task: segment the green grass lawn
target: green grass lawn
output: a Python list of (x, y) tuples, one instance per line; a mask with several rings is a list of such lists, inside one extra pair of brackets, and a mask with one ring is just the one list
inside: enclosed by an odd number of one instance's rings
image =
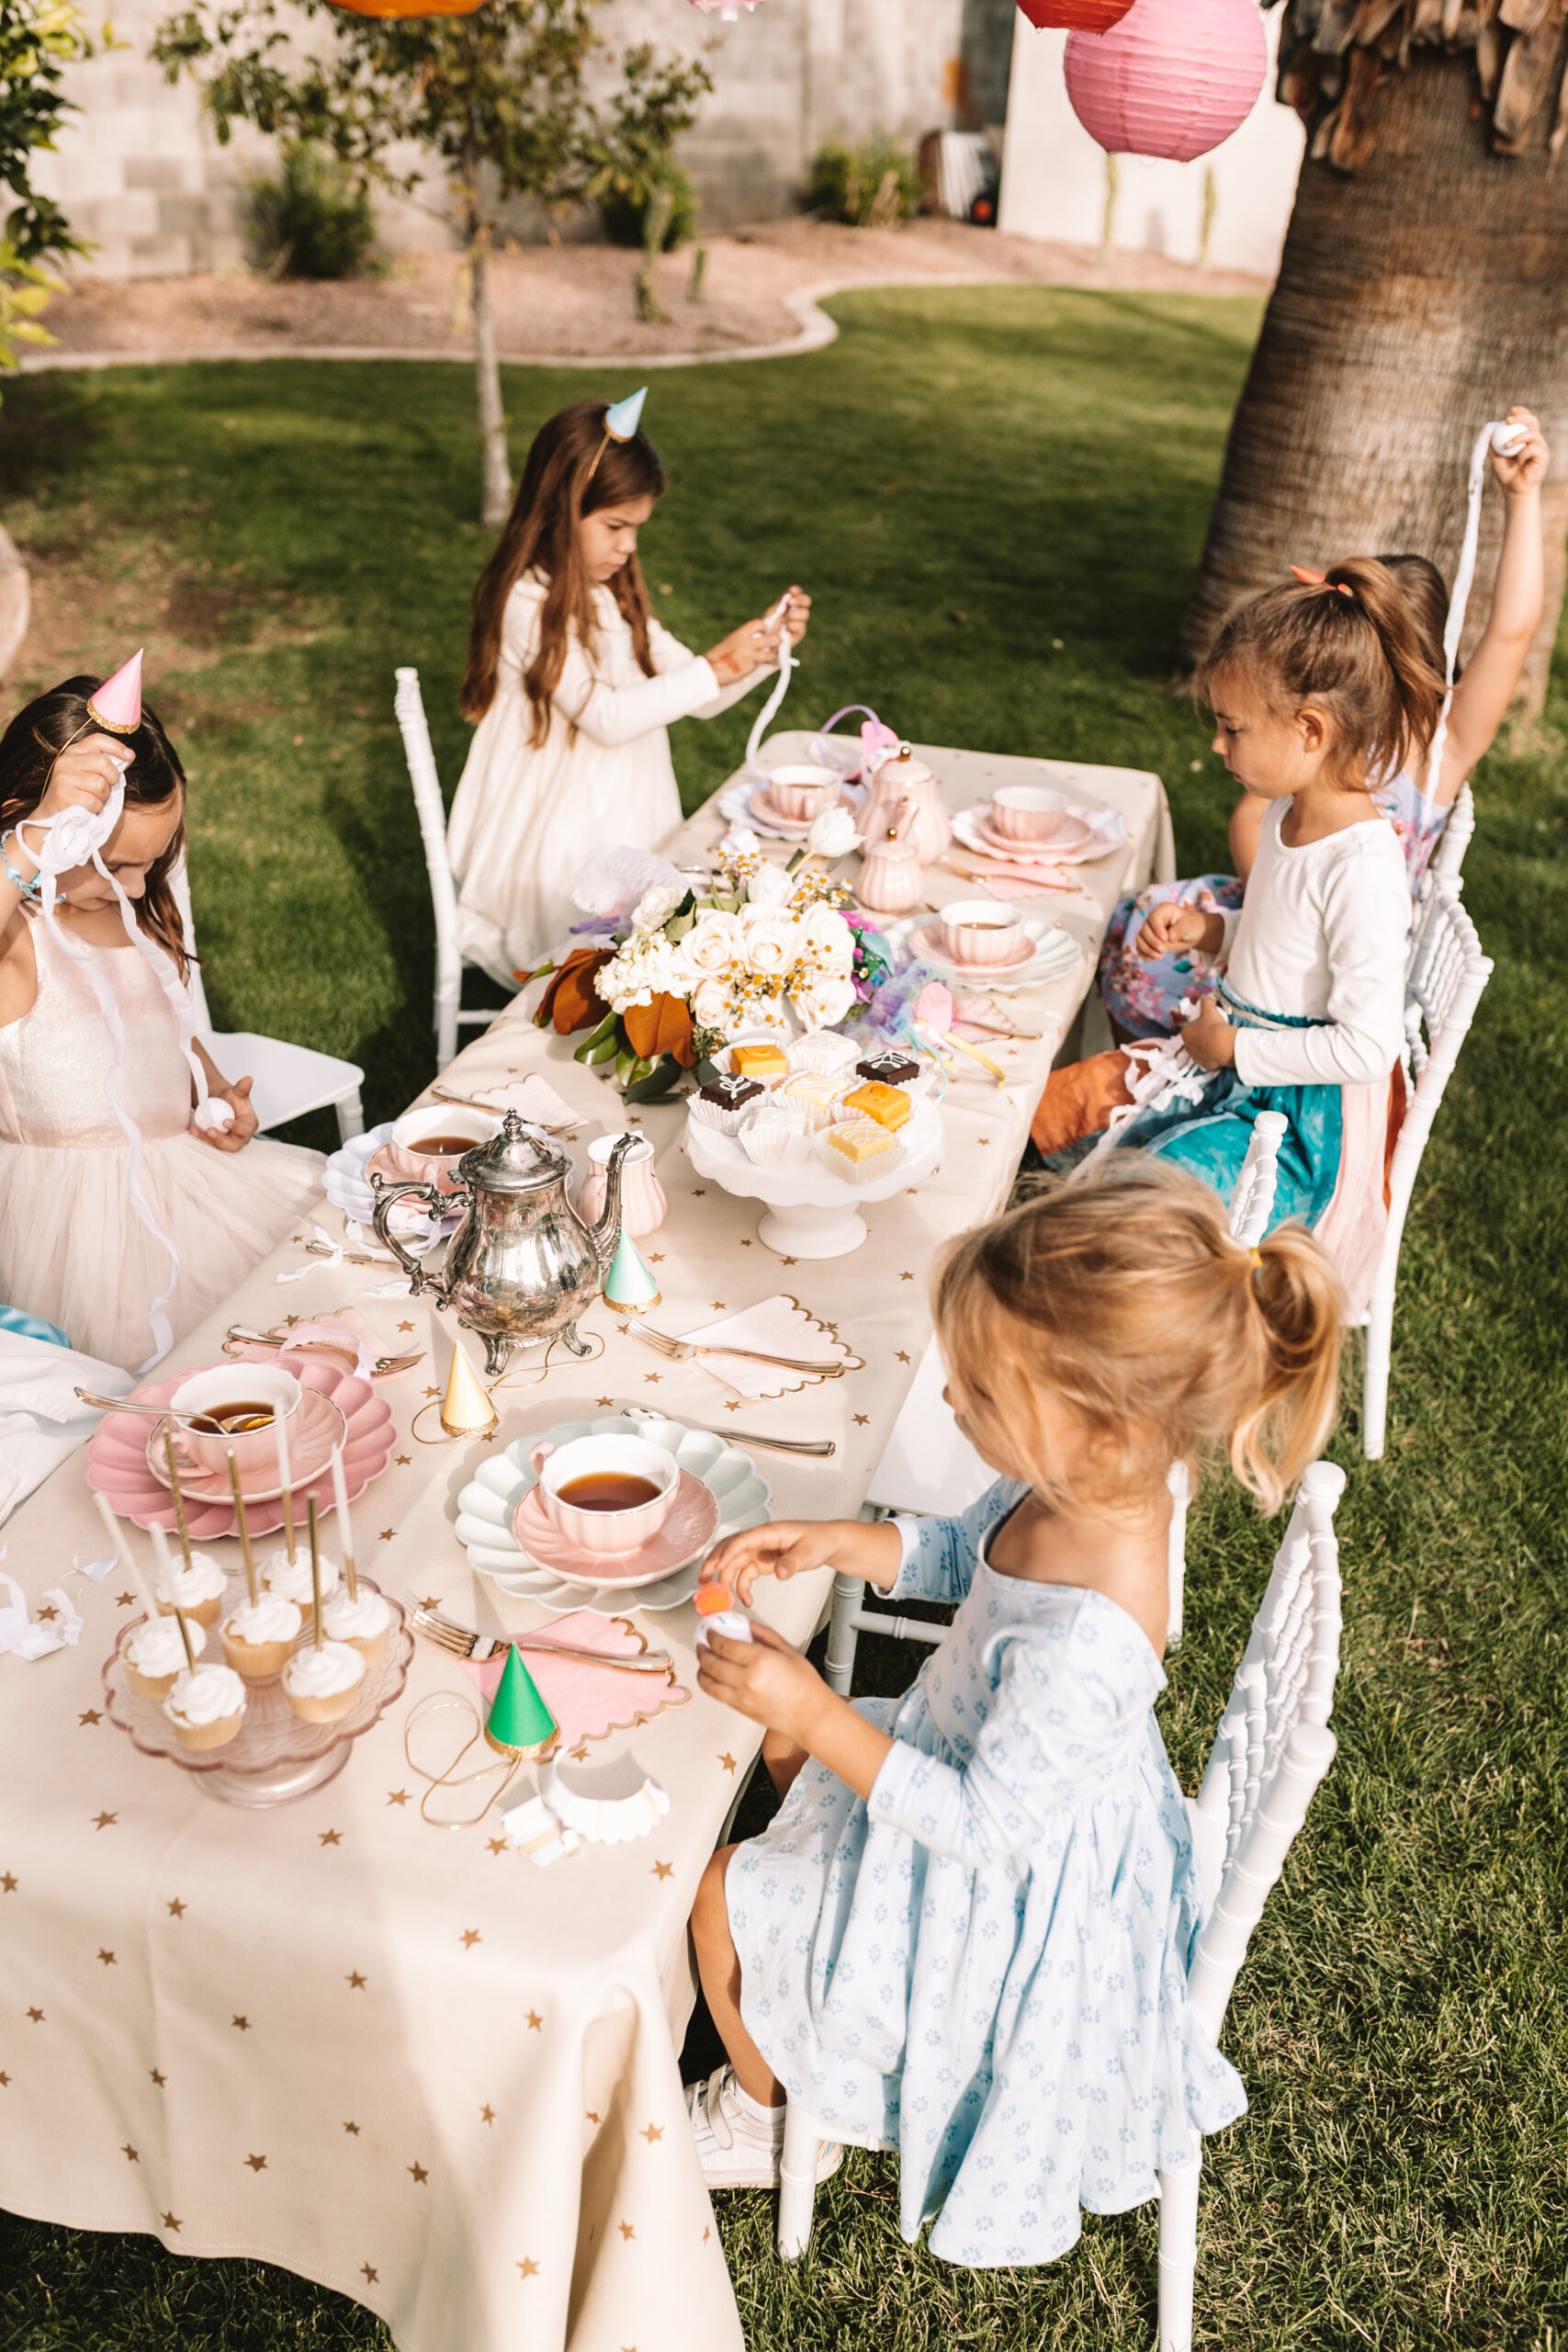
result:
[[(1465, 897), (1497, 968), (1427, 1158), (1404, 1251), (1387, 1461), (1358, 1468), (1352, 1413), (1335, 1448), (1354, 1475), (1340, 1517), (1347, 1597), (1338, 1758), (1256, 1940), (1226, 2035), (1253, 2108), (1209, 2149), (1198, 2296), (1198, 2341), (1211, 2346), (1560, 2346), (1568, 2320), (1568, 2030), (1558, 1957), (1568, 1876), (1562, 1630), (1568, 1234), (1563, 1215), (1568, 681), (1560, 667), (1545, 724), (1529, 746), (1485, 763)], [(265, 364), (34, 378), (8, 389), (0, 424), (2, 512), (39, 572), (51, 648), (103, 669), (146, 639), (151, 694), (190, 756), (196, 907), (215, 1021), (304, 1039), (364, 1062), (370, 1116), (395, 1110), (431, 1070), (429, 898), (390, 701), (394, 664), (419, 665), (443, 777), (455, 785), (467, 737), (454, 709), (470, 584), (482, 559), (470, 380), (454, 367)], [(1258, 306), (1246, 300), (1004, 289), (868, 293), (838, 300), (841, 341), (804, 359), (657, 375), (647, 417), (673, 485), (644, 543), (659, 611), (700, 647), (799, 578), (818, 599), (806, 664), (786, 716), (805, 724), (863, 699), (910, 737), (1156, 767), (1171, 791), (1181, 871), (1223, 864), (1227, 782), (1191, 709), (1165, 684)], [(966, 2274), (901, 2244), (889, 2161), (858, 2154), (820, 2197), (812, 2259), (796, 2272), (773, 2263), (765, 2199), (724, 2197), (719, 2212), (752, 2352), (1013, 2346), (1141, 2352), (1154, 2338), (1155, 2211), (1088, 2222), (1077, 2251), (1045, 2272)], [(0, 2352), (269, 2352), (386, 2340), (361, 2309), (262, 2266), (173, 2260), (151, 2244), (0, 2221)], [(1179, 1773), (1194, 1785), (1270, 1556), (1275, 1532), (1224, 1494), (1194, 1515), (1188, 1627), (1161, 1718)], [(690, 806), (734, 766), (750, 721), (745, 709), (676, 731), (676, 765)], [(514, 459), (541, 419), (591, 379), (529, 369), (508, 375)], [(866, 1645), (859, 1688), (901, 1688), (915, 1662), (890, 1645)]]

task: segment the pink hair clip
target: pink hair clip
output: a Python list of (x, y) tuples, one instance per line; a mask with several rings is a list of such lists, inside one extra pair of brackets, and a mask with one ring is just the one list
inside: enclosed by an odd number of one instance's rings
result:
[(1290, 569), (1294, 579), (1303, 584), (1316, 586), (1331, 586), (1348, 597), (1354, 594), (1353, 589), (1346, 582), (1329, 582), (1324, 573), (1292, 564)]

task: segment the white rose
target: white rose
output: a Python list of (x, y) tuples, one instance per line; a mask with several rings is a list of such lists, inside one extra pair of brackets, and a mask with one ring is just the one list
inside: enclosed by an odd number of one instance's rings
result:
[(765, 914), (758, 919), (746, 921), (744, 927), (745, 953), (750, 970), (761, 977), (777, 977), (791, 971), (798, 960), (804, 944), (803, 928), (795, 919)]
[(855, 933), (833, 909), (818, 906), (806, 919), (805, 929), (811, 952), (826, 973), (846, 976), (852, 969), (855, 949)]
[(635, 933), (646, 934), (660, 930), (681, 902), (685, 894), (683, 887), (657, 884), (647, 890), (637, 904), (632, 916), (632, 926)]
[(750, 907), (770, 912), (781, 907), (792, 897), (795, 886), (783, 865), (765, 862), (750, 881), (747, 894)]
[(852, 811), (840, 805), (830, 805), (822, 810), (812, 822), (807, 834), (806, 846), (808, 854), (829, 861), (842, 857), (860, 845), (861, 836), (856, 829)]
[(727, 1033), (731, 1022), (731, 1002), (728, 983), (720, 978), (712, 978), (703, 980), (689, 1001), (693, 1021), (700, 1027)]
[(721, 910), (711, 910), (701, 913), (679, 946), (687, 970), (702, 978), (727, 972), (732, 965), (746, 963), (746, 953), (742, 926), (739, 916)]
[(802, 1025), (808, 1031), (832, 1026), (845, 1018), (855, 1005), (856, 998), (852, 982), (846, 978), (829, 975), (813, 979), (791, 993), (790, 1002)]

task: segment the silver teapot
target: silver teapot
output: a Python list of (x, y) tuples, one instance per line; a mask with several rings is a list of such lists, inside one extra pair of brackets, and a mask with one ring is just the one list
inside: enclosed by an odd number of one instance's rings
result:
[[(621, 1163), (637, 1138), (629, 1133), (618, 1139), (607, 1163), (605, 1208), (594, 1226), (585, 1226), (566, 1197), (571, 1160), (509, 1112), (498, 1136), (466, 1152), (457, 1163), (453, 1191), (445, 1193), (432, 1182), (397, 1182), (374, 1175), (374, 1231), (409, 1273), (412, 1294), (431, 1293), (438, 1308), (457, 1307), (460, 1325), (484, 1337), (487, 1376), (502, 1373), (514, 1345), (534, 1345), (560, 1334), (572, 1353), (585, 1357), (591, 1351), (576, 1331), (577, 1319), (597, 1296), (621, 1233)], [(461, 1206), (467, 1213), (450, 1240), (441, 1278), (429, 1274), (389, 1230), (389, 1216), (397, 1201), (421, 1198), (437, 1217)]]

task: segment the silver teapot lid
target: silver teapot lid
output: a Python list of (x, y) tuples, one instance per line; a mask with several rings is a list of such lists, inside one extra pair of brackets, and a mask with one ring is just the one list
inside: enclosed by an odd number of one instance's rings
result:
[(570, 1170), (570, 1159), (549, 1144), (543, 1130), (524, 1121), (515, 1111), (508, 1111), (500, 1134), (489, 1142), (477, 1146), (462, 1157), (457, 1171), (461, 1182), (477, 1190), (499, 1193), (523, 1193), (560, 1181)]

